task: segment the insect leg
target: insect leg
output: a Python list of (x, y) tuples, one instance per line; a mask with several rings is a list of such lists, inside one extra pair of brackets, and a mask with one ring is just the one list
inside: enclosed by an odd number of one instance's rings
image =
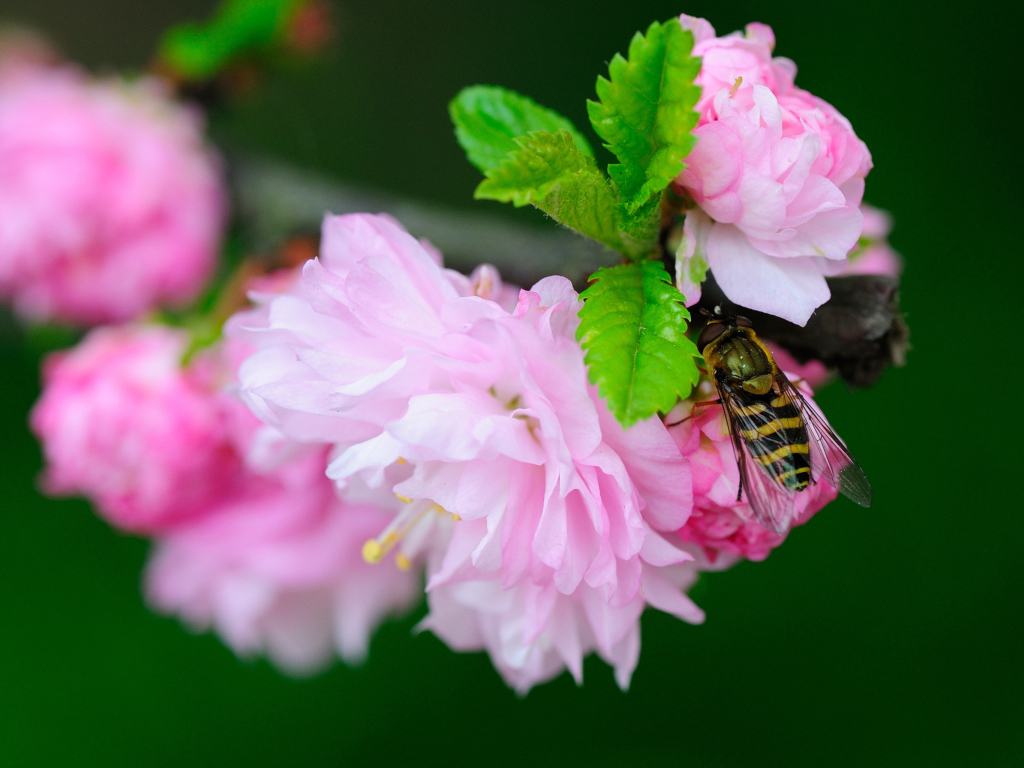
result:
[(721, 399), (716, 399), (712, 401), (704, 401), (693, 404), (690, 415), (676, 422), (664, 425), (670, 428), (686, 422), (697, 415), (693, 412), (699, 407), (708, 407), (712, 405), (721, 404)]

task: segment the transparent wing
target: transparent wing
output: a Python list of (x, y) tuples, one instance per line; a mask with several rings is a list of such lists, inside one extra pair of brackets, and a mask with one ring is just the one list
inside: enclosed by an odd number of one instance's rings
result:
[(870, 507), (872, 500), (872, 490), (866, 475), (851, 455), (842, 440), (833, 431), (816, 405), (808, 400), (781, 372), (775, 377), (781, 392), (787, 393), (800, 410), (807, 429), (812, 477), (823, 478), (844, 495), (862, 507)]
[(786, 487), (775, 479), (770, 468), (764, 466), (753, 457), (747, 444), (741, 436), (743, 431), (755, 430), (769, 423), (773, 417), (770, 411), (751, 413), (750, 406), (756, 401), (746, 392), (721, 384), (718, 389), (728, 423), (740, 474), (740, 495), (745, 494), (758, 522), (767, 529), (782, 535), (788, 530), (794, 516), (796, 491)]

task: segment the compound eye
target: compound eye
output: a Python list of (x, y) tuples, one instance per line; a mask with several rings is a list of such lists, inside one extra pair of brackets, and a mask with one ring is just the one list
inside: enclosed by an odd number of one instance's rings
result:
[(703, 350), (706, 346), (724, 333), (727, 329), (726, 325), (719, 321), (710, 321), (704, 328), (699, 335), (697, 345), (700, 350)]
[(737, 325), (743, 327), (752, 328), (753, 324), (751, 320), (745, 317), (741, 316), (736, 316), (735, 320)]

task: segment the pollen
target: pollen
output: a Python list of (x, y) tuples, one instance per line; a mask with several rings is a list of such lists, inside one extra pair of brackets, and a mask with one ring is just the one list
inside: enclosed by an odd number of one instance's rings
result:
[(395, 556), (395, 562), (398, 568), (403, 571), (407, 571), (411, 569), (412, 563), (408, 557), (403, 552), (398, 552)]
[(403, 465), (407, 463), (406, 459), (402, 457), (398, 457), (397, 462), (398, 464)]

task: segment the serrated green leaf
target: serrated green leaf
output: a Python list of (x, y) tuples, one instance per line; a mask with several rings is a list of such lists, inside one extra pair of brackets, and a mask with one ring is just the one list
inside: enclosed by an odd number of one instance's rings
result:
[(585, 350), (590, 380), (621, 424), (627, 427), (658, 412), (667, 413), (680, 398), (687, 398), (700, 377), (694, 359), (699, 356), (696, 346), (685, 335), (689, 313), (682, 304), (683, 297), (672, 283), (660, 260), (601, 269), (591, 279), (594, 283), (580, 295), (586, 301), (581, 311), (577, 338)]
[(537, 131), (514, 139), (514, 149), (500, 165), (489, 169), (475, 193), (476, 198), (511, 202), (518, 207), (530, 204), (537, 206), (563, 224), (633, 258), (640, 258), (650, 253), (657, 235), (656, 222), (653, 230), (638, 228), (635, 221), (624, 222), (618, 202), (610, 183), (597, 167), (593, 157), (582, 153), (568, 131), (562, 130), (555, 133)]
[[(592, 175), (602, 178), (593, 160), (579, 152), (567, 131), (553, 133), (537, 131), (513, 140), (513, 148), (500, 164), (486, 171), (485, 177), (474, 194), (479, 199), (492, 199), (504, 202), (511, 202), (518, 207), (537, 203), (547, 197), (555, 186), (568, 183), (581, 178), (586, 179)], [(608, 197), (612, 197), (612, 191), (606, 183)]]
[(450, 116), (455, 126), (457, 140), (466, 152), (469, 160), (484, 173), (500, 165), (508, 154), (517, 150), (516, 138), (538, 130), (552, 133), (567, 131), (582, 154), (593, 158), (593, 151), (586, 139), (568, 119), (551, 110), (539, 105), (530, 98), (501, 87), (480, 85), (464, 88), (449, 105)]
[(684, 168), (684, 159), (696, 142), (690, 131), (697, 125), (698, 116), (694, 109), (700, 95), (700, 88), (692, 83), (700, 70), (700, 59), (690, 56), (693, 44), (692, 34), (680, 26), (677, 18), (663, 24), (653, 23), (644, 35), (637, 33), (630, 43), (628, 60), (617, 53), (609, 66), (610, 80), (599, 76), (596, 87), (599, 101), (588, 101), (588, 113), (596, 131), (620, 162), (608, 168), (629, 213), (634, 213), (665, 188)]

